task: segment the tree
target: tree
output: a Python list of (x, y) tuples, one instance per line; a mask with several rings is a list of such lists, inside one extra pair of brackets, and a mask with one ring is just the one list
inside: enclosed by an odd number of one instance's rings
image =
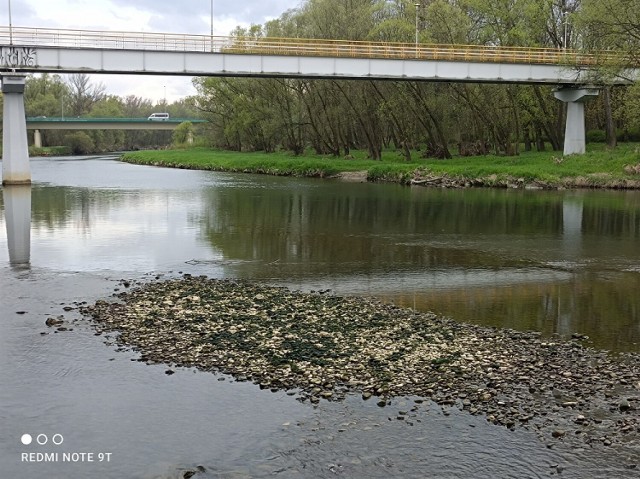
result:
[(178, 146), (186, 144), (193, 140), (193, 124), (188, 121), (179, 124), (173, 132), (172, 137), (172, 141), (173, 145)]
[(88, 114), (96, 103), (104, 98), (106, 87), (102, 83), (94, 85), (91, 84), (90, 78), (87, 74), (80, 73), (69, 75), (67, 82), (69, 93), (69, 116), (80, 116)]
[[(584, 29), (583, 42), (585, 47), (598, 53), (613, 50), (620, 54), (607, 56), (606, 60), (601, 62), (598, 77), (599, 82), (606, 83), (614, 78), (628, 78), (628, 66), (637, 65), (640, 60), (640, 5), (637, 1), (617, 0), (583, 0), (583, 7), (577, 21)], [(607, 142), (610, 147), (616, 146), (617, 137), (612, 104), (612, 87), (608, 85), (602, 90), (605, 115), (605, 130)], [(640, 116), (637, 112), (637, 104), (633, 101), (638, 87), (634, 86), (629, 98), (631, 109), (626, 115), (636, 126), (640, 123), (636, 119)]]

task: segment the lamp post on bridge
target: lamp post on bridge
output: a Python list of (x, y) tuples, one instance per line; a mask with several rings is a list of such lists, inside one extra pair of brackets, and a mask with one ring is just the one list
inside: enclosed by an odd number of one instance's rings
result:
[(213, 27), (214, 15), (214, 0), (211, 0), (210, 17), (210, 27), (211, 47), (211, 51), (215, 50), (214, 49), (213, 38), (214, 31)]
[(567, 49), (568, 35), (568, 12), (567, 10), (563, 10), (563, 22), (564, 26), (563, 41), (563, 49), (565, 50)]
[(11, 4), (11, 0), (8, 0), (8, 9), (9, 27), (10, 45), (13, 45), (12, 23)]
[(415, 3), (415, 9), (416, 13), (415, 20), (415, 57), (418, 58), (418, 54), (419, 34), (419, 11), (421, 4), (419, 3)]

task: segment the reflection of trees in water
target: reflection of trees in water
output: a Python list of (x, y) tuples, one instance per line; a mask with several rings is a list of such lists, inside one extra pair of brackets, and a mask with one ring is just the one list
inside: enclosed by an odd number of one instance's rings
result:
[(82, 188), (34, 186), (32, 190), (32, 223), (35, 228), (56, 229), (67, 226), (72, 222), (77, 226), (79, 231), (86, 233), (90, 231), (92, 224), (92, 216), (98, 212), (109, 210), (123, 202), (122, 193), (110, 190), (99, 190)]
[(306, 263), (308, 268), (339, 269), (343, 263), (357, 263), (363, 268), (390, 265), (401, 263), (433, 268), (451, 266), (495, 268), (519, 264), (520, 260), (473, 248), (455, 239), (467, 235), (502, 235), (553, 234), (562, 232), (562, 197), (519, 194), (503, 191), (458, 191), (402, 188), (336, 184), (317, 188), (305, 188), (299, 185), (288, 189), (237, 189), (211, 190), (205, 198), (204, 213), (200, 223), (207, 239), (229, 259), (256, 260), (285, 263)]
[(524, 330), (534, 330), (549, 334), (570, 335), (575, 332), (588, 335), (595, 348), (617, 351), (633, 350), (640, 351), (640, 296), (636, 293), (640, 288), (640, 275), (630, 273), (622, 273), (606, 280), (593, 273), (576, 274), (570, 281), (558, 283), (528, 283), (498, 287), (486, 287), (422, 291), (406, 294), (388, 295), (383, 298), (400, 306), (411, 307), (425, 311), (435, 311), (459, 320), (483, 325)]
[[(226, 259), (241, 260), (232, 270), (239, 277), (300, 278), (330, 277), (339, 282), (341, 277), (351, 282), (360, 277), (373, 281), (395, 282), (393, 272), (400, 271), (396, 285), (380, 288), (391, 292), (388, 299), (406, 306), (437, 311), (455, 318), (488, 325), (565, 334), (577, 332), (590, 335), (597, 347), (616, 350), (629, 345), (629, 338), (640, 342), (640, 300), (637, 294), (640, 280), (637, 274), (619, 272), (622, 262), (609, 263), (612, 254), (640, 264), (634, 225), (640, 212), (640, 195), (615, 192), (540, 192), (489, 190), (457, 191), (340, 184), (309, 187), (297, 183), (290, 188), (220, 189), (207, 191), (200, 221), (203, 234)], [(394, 292), (416, 288), (401, 281), (404, 273), (436, 281), (449, 271), (473, 274), (480, 271), (500, 275), (499, 283), (486, 282), (486, 286), (463, 285), (444, 290), (427, 288), (402, 296)], [(515, 271), (550, 272), (549, 262), (559, 262), (565, 279), (529, 280), (513, 285)], [(612, 271), (607, 281), (598, 276), (604, 268)], [(616, 235), (628, 241), (616, 241)]]
[(585, 208), (584, 213), (584, 233), (604, 235), (617, 237), (640, 238), (640, 209), (634, 210), (612, 210), (606, 207), (596, 207)]

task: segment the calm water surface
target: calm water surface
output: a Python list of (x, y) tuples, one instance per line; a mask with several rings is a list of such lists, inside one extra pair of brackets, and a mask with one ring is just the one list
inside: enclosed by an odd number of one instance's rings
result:
[[(231, 378), (185, 370), (168, 377), (163, 367), (136, 363), (134, 353), (116, 351), (82, 323), (72, 331), (53, 334), (43, 323), (50, 316), (78, 317), (62, 308), (76, 301), (93, 301), (113, 294), (121, 278), (142, 279), (186, 273), (257, 279), (305, 290), (331, 288), (335, 293), (372, 295), (409, 307), (440, 312), (462, 321), (567, 335), (577, 332), (589, 335), (593, 346), (618, 351), (640, 351), (640, 194), (636, 192), (560, 192), (467, 190), (457, 191), (164, 169), (123, 164), (107, 158), (32, 159), (33, 187), (3, 187), (0, 222), (0, 386), (0, 469), (6, 477), (97, 478), (177, 478), (200, 464), (206, 469), (201, 477), (547, 477), (563, 466), (562, 477), (634, 477), (623, 465), (632, 459), (626, 450), (608, 454), (547, 448), (530, 433), (506, 431), (454, 409), (446, 417), (439, 408), (425, 404), (417, 413), (413, 427), (395, 420), (395, 408), (406, 409), (412, 398), (401, 398), (384, 410), (357, 398), (312, 409), (283, 393), (264, 392), (251, 384), (233, 382)], [(22, 453), (112, 452), (109, 463), (22, 462)], [(36, 444), (37, 434), (62, 435), (63, 445)], [(25, 446), (19, 439), (28, 432), (35, 442)]]

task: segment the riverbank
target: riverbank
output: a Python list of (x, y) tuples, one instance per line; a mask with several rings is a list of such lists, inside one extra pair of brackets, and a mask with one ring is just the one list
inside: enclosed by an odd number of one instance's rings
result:
[(177, 168), (254, 173), (287, 176), (320, 177), (343, 177), (348, 180), (364, 178), (368, 181), (380, 181), (440, 187), (487, 187), (556, 189), (561, 188), (601, 188), (634, 189), (640, 188), (640, 146), (636, 144), (623, 144), (613, 151), (607, 150), (602, 144), (590, 145), (586, 154), (563, 157), (557, 152), (526, 152), (514, 157), (494, 156), (455, 157), (449, 160), (415, 159), (410, 162), (404, 161), (397, 152), (386, 151), (381, 162), (368, 160), (362, 151), (355, 152), (347, 158), (340, 158), (311, 155), (295, 156), (285, 153), (242, 153), (198, 148), (181, 150), (141, 151), (123, 154), (121, 160), (129, 163)]
[(151, 364), (165, 364), (168, 376), (177, 368), (186, 367), (232, 375), (239, 381), (252, 381), (262, 389), (281, 390), (311, 404), (358, 394), (384, 408), (400, 395), (417, 397), (409, 408), (392, 412), (395, 418), (411, 424), (423, 401), (431, 400), (442, 406), (444, 414), (451, 406), (510, 429), (525, 428), (536, 432), (544, 442), (561, 441), (578, 446), (607, 447), (617, 444), (626, 447), (637, 447), (640, 440), (640, 354), (622, 354), (615, 358), (581, 344), (587, 339), (576, 332), (571, 339), (544, 338), (538, 333), (479, 327), (362, 298), (333, 296), (327, 290), (308, 294), (244, 281), (215, 280), (187, 275), (180, 279), (147, 283), (135, 288), (128, 281), (121, 284), (128, 289), (112, 301), (100, 301), (79, 310), (92, 321), (99, 334), (104, 334), (140, 354), (139, 360)]
[(29, 157), (38, 157), (61, 156), (68, 156), (72, 154), (71, 147), (63, 146), (41, 147), (29, 146)]

